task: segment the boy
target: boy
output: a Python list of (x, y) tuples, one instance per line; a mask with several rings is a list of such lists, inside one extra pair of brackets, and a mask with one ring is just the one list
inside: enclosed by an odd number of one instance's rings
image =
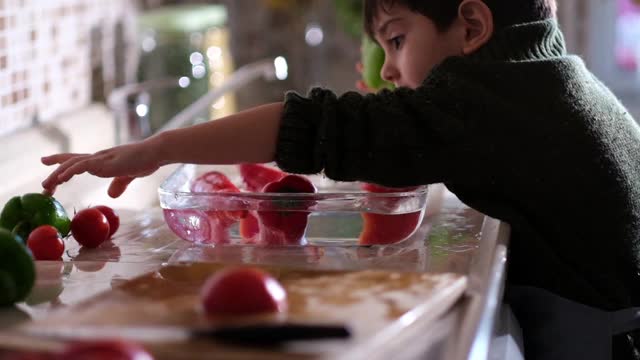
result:
[(42, 158), (45, 165), (61, 164), (42, 184), (48, 192), (83, 171), (102, 177), (115, 177), (108, 193), (117, 198), (134, 178), (144, 176), (169, 163), (227, 163), (276, 161), (283, 170), (298, 173), (323, 173), (339, 181), (358, 180), (399, 187), (442, 182), (462, 200), (482, 212), (512, 224), (507, 296), (522, 327), (527, 358), (562, 359), (610, 358), (612, 345), (614, 359), (638, 359), (631, 331), (637, 329), (634, 306), (640, 305), (640, 276), (638, 272), (640, 225), (640, 130), (623, 106), (585, 67), (580, 59), (565, 54), (564, 40), (554, 18), (555, 0), (366, 0), (365, 5), (365, 28), (385, 50), (386, 60), (381, 73), (384, 79), (395, 83), (398, 89), (364, 96), (351, 92), (338, 98), (328, 90), (313, 89), (307, 99), (289, 92), (284, 103), (270, 104), (201, 125), (160, 134), (139, 143), (117, 147), (90, 155), (60, 154)]

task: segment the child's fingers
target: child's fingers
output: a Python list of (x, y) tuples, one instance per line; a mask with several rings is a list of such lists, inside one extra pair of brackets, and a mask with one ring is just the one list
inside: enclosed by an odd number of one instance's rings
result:
[(108, 195), (113, 198), (116, 198), (123, 194), (128, 186), (135, 178), (127, 176), (117, 177), (113, 179), (109, 187), (108, 191)]
[(79, 161), (83, 160), (88, 156), (75, 156), (77, 157), (72, 157), (65, 161), (60, 164), (42, 183), (43, 188), (48, 189), (55, 189), (56, 186), (64, 181), (60, 181), (60, 177), (68, 168), (73, 166)]
[(49, 165), (60, 164), (72, 158), (80, 156), (86, 156), (87, 154), (65, 153), (59, 153), (61, 154), (56, 154), (48, 156), (43, 157), (41, 158), (41, 162), (46, 165)]
[(355, 66), (355, 68), (358, 73), (362, 73), (364, 67), (363, 66), (362, 62), (357, 62)]
[(46, 189), (48, 188), (43, 188), (42, 194), (45, 195), (49, 196), (53, 196), (55, 192), (56, 188), (57, 187), (53, 187), (53, 188)]
[(73, 176), (81, 174), (87, 172), (94, 174), (97, 172), (98, 161), (91, 157), (86, 157), (74, 162), (71, 166), (68, 167), (58, 175), (58, 179), (59, 183), (63, 183), (69, 181)]
[(370, 93), (373, 92), (366, 84), (364, 81), (360, 80), (359, 79), (356, 83), (356, 88), (361, 91), (366, 93)]

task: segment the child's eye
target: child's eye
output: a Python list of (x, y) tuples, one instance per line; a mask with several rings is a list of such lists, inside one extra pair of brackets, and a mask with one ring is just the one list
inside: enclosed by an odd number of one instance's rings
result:
[(404, 35), (400, 35), (394, 37), (387, 41), (393, 46), (394, 49), (398, 50), (401, 46), (404, 39)]

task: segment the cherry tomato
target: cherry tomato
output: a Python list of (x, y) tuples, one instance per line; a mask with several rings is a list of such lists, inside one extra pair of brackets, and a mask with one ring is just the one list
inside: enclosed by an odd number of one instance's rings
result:
[(56, 228), (50, 225), (42, 225), (33, 230), (29, 235), (27, 241), (27, 245), (36, 260), (59, 260), (63, 254), (65, 246), (61, 236)]
[(93, 207), (103, 213), (107, 219), (109, 224), (110, 231), (108, 237), (111, 238), (115, 232), (119, 229), (120, 221), (119, 217), (112, 208), (104, 205), (101, 205)]
[(265, 271), (255, 268), (248, 267), (246, 268), (231, 268), (218, 271), (208, 279), (202, 288), (201, 299), (204, 310), (209, 315), (236, 315), (281, 312), (287, 309), (287, 300), (286, 291), (279, 282)]
[(87, 341), (72, 343), (66, 346), (63, 352), (59, 355), (58, 359), (71, 360), (82, 360), (86, 359), (99, 360), (152, 360), (153, 358), (150, 353), (145, 350), (141, 345), (129, 341), (119, 340), (99, 340), (94, 341)]
[(108, 239), (110, 232), (109, 223), (105, 215), (97, 209), (93, 208), (88, 208), (80, 211), (74, 216), (71, 222), (71, 233), (78, 243), (89, 248), (95, 248)]

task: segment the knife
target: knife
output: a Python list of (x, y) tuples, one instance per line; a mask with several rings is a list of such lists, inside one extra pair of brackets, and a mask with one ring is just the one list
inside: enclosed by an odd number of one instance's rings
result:
[(196, 338), (208, 338), (220, 341), (249, 344), (263, 345), (278, 344), (291, 341), (334, 339), (345, 339), (350, 338), (351, 334), (348, 328), (342, 325), (314, 325), (285, 323), (286, 324), (259, 324), (236, 326), (230, 326), (192, 330), (191, 335)]
[(182, 342), (197, 339), (204, 339), (237, 344), (262, 346), (277, 345), (292, 341), (326, 340), (333, 339), (347, 339), (351, 337), (351, 331), (347, 326), (339, 324), (307, 324), (285, 323), (270, 324), (229, 325), (187, 329), (181, 327), (163, 326), (138, 326), (134, 327), (112, 326), (97, 326), (71, 325), (42, 328), (28, 327), (16, 329), (11, 333), (0, 334), (0, 341), (5, 336), (15, 335), (34, 336), (45, 339), (82, 340), (113, 338), (122, 338), (134, 341), (149, 342)]

